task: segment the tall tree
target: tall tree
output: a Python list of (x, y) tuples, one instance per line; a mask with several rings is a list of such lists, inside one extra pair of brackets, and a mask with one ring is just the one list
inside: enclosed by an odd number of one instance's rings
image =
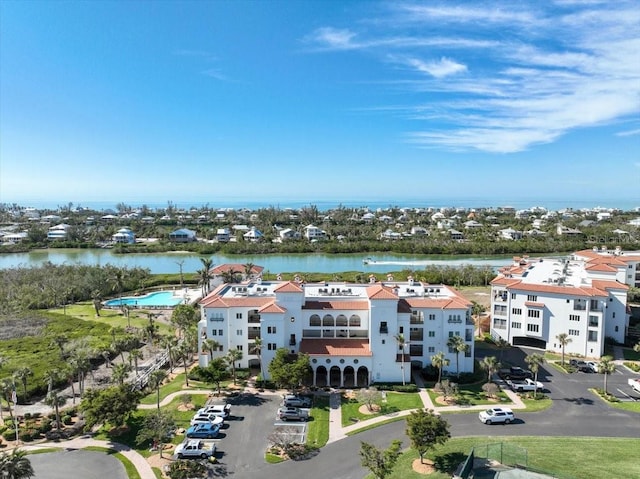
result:
[(226, 355), (226, 359), (232, 370), (233, 383), (236, 384), (236, 361), (241, 361), (243, 357), (242, 351), (235, 349), (230, 349)]
[(565, 348), (568, 344), (572, 342), (572, 340), (567, 333), (561, 333), (556, 336), (556, 337), (561, 347), (561, 365), (564, 366), (565, 362)]
[(136, 443), (140, 446), (144, 445), (147, 441), (151, 440), (153, 444), (158, 447), (160, 458), (163, 458), (163, 447), (164, 443), (171, 440), (171, 434), (176, 426), (174, 417), (170, 411), (162, 410), (158, 409), (145, 415), (142, 426), (136, 437)]
[(228, 365), (224, 358), (215, 358), (208, 363), (207, 367), (201, 369), (201, 376), (206, 383), (216, 385), (218, 397), (221, 393), (221, 381), (227, 379), (229, 375), (227, 367)]
[(188, 329), (196, 327), (199, 320), (198, 312), (193, 306), (187, 305), (177, 305), (173, 311), (170, 320), (172, 324), (178, 328), (182, 337), (184, 337)]
[(202, 270), (200, 270), (200, 275), (199, 275), (203, 290), (203, 296), (209, 292), (209, 285), (211, 278), (211, 271), (213, 267), (213, 260), (210, 258), (199, 258), (203, 266)]
[(537, 397), (537, 389), (538, 375), (540, 367), (545, 361), (544, 356), (538, 353), (534, 353), (525, 357), (525, 361), (528, 365), (530, 370), (534, 373), (534, 379), (535, 383), (534, 388), (534, 397)]
[(250, 262), (249, 262), (245, 264), (244, 265), (244, 275), (246, 279), (247, 280), (251, 279), (251, 278), (253, 274), (253, 270), (255, 266), (256, 265)]
[(64, 405), (66, 401), (64, 397), (60, 396), (56, 390), (54, 390), (45, 397), (45, 403), (49, 406), (54, 408), (55, 415), (56, 419), (56, 427), (59, 431), (62, 427), (60, 419), (60, 413), (59, 408)]
[(208, 339), (204, 339), (202, 342), (202, 347), (203, 351), (207, 351), (209, 354), (210, 361), (213, 360), (213, 356), (214, 352), (218, 352), (220, 350), (221, 344), (217, 341), (213, 339), (209, 338)]
[(116, 427), (120, 427), (124, 425), (129, 417), (136, 409), (138, 405), (140, 397), (140, 393), (134, 390), (127, 385), (122, 386), (113, 386), (103, 389), (90, 389), (86, 391), (85, 395), (80, 404), (80, 408), (84, 413), (87, 428), (91, 428), (97, 424), (108, 423)]
[(157, 405), (158, 411), (160, 408), (160, 388), (167, 376), (167, 372), (163, 369), (158, 369), (154, 371), (149, 375), (149, 387), (155, 390), (157, 395)]
[(437, 445), (442, 445), (450, 438), (449, 425), (440, 415), (436, 415), (432, 410), (420, 409), (410, 413), (406, 420), (407, 424), (406, 434), (411, 439), (412, 447), (419, 453), (421, 463), (424, 463), (424, 454)]
[(496, 341), (496, 345), (500, 352), (499, 361), (502, 362), (503, 358), (503, 354), (505, 350), (509, 348), (510, 346), (509, 342), (504, 339), (501, 337)]
[(441, 383), (443, 368), (450, 364), (450, 360), (446, 357), (444, 352), (441, 351), (430, 357), (432, 365), (438, 369), (438, 383)]
[(10, 453), (3, 453), (0, 457), (0, 476), (4, 479), (28, 479), (35, 476), (35, 473), (26, 452), (16, 448)]
[(362, 467), (363, 466), (369, 469), (376, 479), (384, 479), (391, 474), (394, 466), (401, 453), (401, 441), (397, 440), (393, 440), (389, 448), (385, 450), (379, 449), (371, 444), (365, 442), (361, 442), (360, 454)]
[(405, 375), (405, 363), (404, 359), (405, 355), (405, 349), (408, 344), (408, 342), (405, 338), (403, 334), (399, 333), (393, 337), (396, 342), (401, 353), (401, 360), (402, 382), (404, 386), (406, 384)]
[(24, 398), (25, 403), (28, 399), (27, 385), (29, 377), (33, 377), (34, 373), (30, 368), (25, 366), (18, 369), (13, 373), (13, 377), (18, 381), (20, 381), (23, 387)]
[(278, 385), (292, 390), (299, 386), (311, 370), (309, 355), (305, 353), (292, 354), (285, 348), (279, 348), (276, 352), (273, 359), (268, 365), (268, 369), (271, 379)]
[(173, 372), (174, 363), (175, 357), (175, 351), (177, 347), (178, 343), (176, 336), (172, 336), (162, 335), (161, 338), (160, 343), (167, 351), (168, 358), (169, 364), (169, 372)]
[(141, 349), (137, 348), (133, 349), (129, 352), (129, 361), (133, 361), (133, 365), (135, 368), (135, 375), (138, 376), (138, 364), (139, 360), (143, 358), (143, 353)]
[(598, 372), (604, 375), (604, 393), (608, 395), (607, 384), (607, 379), (609, 374), (613, 374), (615, 371), (615, 364), (611, 356), (602, 356), (598, 365)]
[(454, 351), (456, 355), (456, 373), (459, 377), (459, 354), (462, 352), (466, 352), (468, 347), (462, 337), (457, 335), (454, 335), (449, 338), (447, 342), (447, 347)]
[(489, 356), (483, 358), (480, 363), (481, 368), (487, 371), (487, 381), (488, 383), (492, 382), (492, 377), (495, 372), (502, 366), (497, 360), (496, 356)]
[(126, 277), (126, 270), (123, 268), (119, 268), (114, 270), (112, 275), (108, 279), (109, 284), (111, 284), (112, 291), (117, 293), (118, 300), (119, 298), (122, 305), (121, 298), (125, 283)]
[(193, 353), (189, 345), (186, 341), (181, 342), (176, 351), (177, 356), (183, 364), (185, 376), (185, 384), (188, 388), (189, 386), (188, 370), (189, 366), (192, 362)]
[(114, 365), (112, 369), (112, 374), (111, 378), (112, 382), (116, 383), (122, 387), (125, 383), (127, 378), (132, 369), (130, 365), (125, 363), (120, 363)]

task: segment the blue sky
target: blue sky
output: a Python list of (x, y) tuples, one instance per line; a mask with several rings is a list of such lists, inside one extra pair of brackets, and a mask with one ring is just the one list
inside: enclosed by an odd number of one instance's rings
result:
[(172, 201), (223, 205), (230, 199), (354, 200), (375, 198), (401, 204), (403, 198), (498, 198), (505, 203), (521, 199), (640, 200), (640, 10), (638, 0), (501, 2), (245, 1), (4, 1), (0, 2), (0, 203), (122, 201), (136, 204)]

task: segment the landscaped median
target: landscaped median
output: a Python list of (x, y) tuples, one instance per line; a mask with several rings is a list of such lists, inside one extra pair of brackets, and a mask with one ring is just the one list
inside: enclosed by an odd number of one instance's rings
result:
[(401, 411), (423, 408), (424, 405), (418, 393), (405, 393), (389, 391), (377, 391), (373, 390), (373, 394), (379, 393), (379, 398), (367, 398), (366, 392), (362, 393), (357, 392), (345, 393), (342, 396), (341, 410), (342, 418), (342, 426), (346, 427), (364, 420), (371, 419), (375, 417), (397, 413)]

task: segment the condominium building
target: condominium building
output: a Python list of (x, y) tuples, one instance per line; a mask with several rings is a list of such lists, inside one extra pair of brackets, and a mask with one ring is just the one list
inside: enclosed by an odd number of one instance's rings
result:
[[(222, 346), (212, 357), (223, 356), (232, 348), (243, 352), (239, 367), (257, 366), (259, 361), (252, 345), (258, 336), (262, 341), (261, 358), (264, 364), (265, 377), (269, 378), (268, 365), (279, 348), (285, 348), (294, 354), (302, 352), (309, 354), (313, 375), (308, 382), (317, 386), (361, 387), (376, 382), (393, 382), (410, 381), (410, 368), (431, 364), (431, 356), (442, 351), (450, 361), (449, 371), (472, 372), (474, 365), (473, 325), (471, 318), (471, 303), (454, 290), (446, 286), (425, 284), (411, 280), (378, 282), (373, 277), (368, 284), (326, 283), (307, 283), (292, 281), (266, 281), (258, 278), (239, 284), (222, 284), (200, 301), (201, 319), (199, 323), (199, 364), (205, 368), (211, 356), (202, 346), (204, 339), (214, 339)], [(468, 346), (467, 351), (457, 352), (448, 348), (447, 343), (451, 336), (460, 336)], [(404, 338), (405, 345), (398, 344), (398, 334)]]
[(625, 282), (629, 263), (619, 260), (624, 254), (618, 250), (610, 254), (580, 251), (563, 258), (514, 258), (513, 265), (501, 269), (500, 274), (492, 281), (491, 302), (492, 319), (490, 332), (495, 339), (501, 338), (514, 345), (525, 345), (557, 352), (562, 350), (558, 335), (565, 333), (570, 341), (565, 345), (565, 353), (597, 358), (603, 355), (606, 337), (623, 344), (629, 322), (629, 316), (626, 302), (628, 286)]

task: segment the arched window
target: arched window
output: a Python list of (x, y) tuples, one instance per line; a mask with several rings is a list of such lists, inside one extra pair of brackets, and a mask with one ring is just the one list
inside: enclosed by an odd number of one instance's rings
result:
[(354, 314), (349, 319), (349, 326), (352, 327), (360, 327), (361, 325), (361, 319), (358, 315)]
[(328, 314), (324, 316), (322, 320), (322, 325), (325, 326), (331, 326), (331, 327), (335, 326), (335, 324), (333, 316), (329, 314)]
[(347, 325), (347, 317), (343, 314), (339, 314), (336, 318), (336, 327), (346, 327)]
[(319, 315), (315, 314), (312, 314), (309, 320), (310, 322), (310, 326), (321, 326), (321, 319)]

